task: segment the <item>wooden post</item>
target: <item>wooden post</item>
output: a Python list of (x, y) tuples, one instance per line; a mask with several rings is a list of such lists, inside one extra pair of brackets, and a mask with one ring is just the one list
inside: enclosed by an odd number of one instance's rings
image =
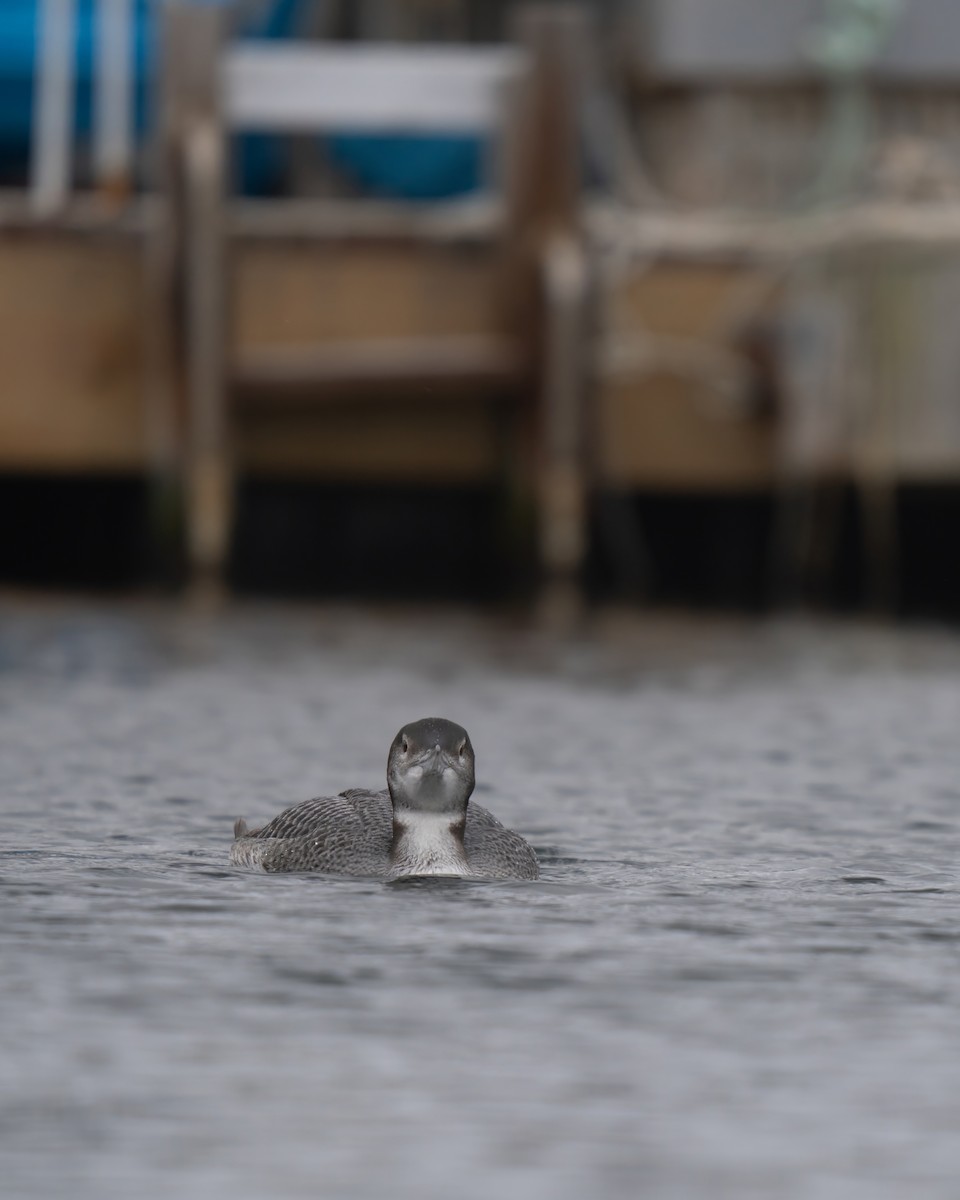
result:
[(223, 203), (226, 142), (221, 111), (220, 58), (223, 39), (223, 17), (218, 6), (169, 3), (164, 6), (164, 140), (169, 199), (182, 295), (182, 326), (179, 339), (186, 405), (184, 428), (185, 487), (189, 563), (193, 584), (203, 590), (220, 585), (229, 549), (232, 483), (229, 456), (224, 367), (226, 314)]
[(517, 38), (529, 57), (529, 71), (518, 87), (512, 142), (506, 149), (508, 230), (505, 280), (514, 320), (533, 345), (539, 399), (533, 429), (532, 455), (537, 516), (537, 548), (540, 568), (548, 594), (563, 596), (566, 607), (578, 586), (587, 546), (587, 499), (585, 442), (589, 320), (589, 271), (582, 226), (579, 118), (585, 47), (589, 26), (583, 9), (538, 4), (520, 11)]
[(586, 433), (588, 268), (583, 247), (575, 237), (557, 235), (545, 244), (542, 268), (543, 304), (542, 422), (539, 490), (540, 506), (540, 549), (542, 565), (549, 577), (577, 582), (587, 552)]

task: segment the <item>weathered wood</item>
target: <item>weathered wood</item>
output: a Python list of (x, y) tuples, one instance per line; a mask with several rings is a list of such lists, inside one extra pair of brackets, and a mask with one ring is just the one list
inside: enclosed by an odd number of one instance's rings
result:
[(208, 125), (198, 123), (188, 136), (186, 148), (186, 175), (188, 219), (186, 301), (188, 358), (190, 489), (190, 551), (194, 568), (204, 574), (220, 574), (226, 561), (230, 526), (231, 490), (224, 370), (226, 317), (220, 193), (224, 171), (223, 141)]
[[(96, 226), (96, 236), (77, 237), (59, 225), (0, 233), (0, 314), (5, 335), (3, 403), (0, 407), (0, 470), (146, 470), (151, 466), (166, 488), (184, 441), (169, 341), (177, 309), (164, 248), (151, 236), (145, 287), (141, 237), (123, 222)], [(492, 256), (473, 247), (442, 247), (426, 252), (411, 245), (347, 245), (335, 251), (323, 243), (243, 242), (234, 249), (235, 344), (239, 360), (288, 347), (351, 344), (361, 353), (370, 338), (422, 342), (442, 333), (458, 342), (497, 343), (502, 321)], [(462, 409), (449, 391), (423, 406), (412, 393), (401, 405), (378, 388), (349, 414), (350, 405), (316, 402), (316, 418), (299, 404), (294, 420), (246, 411), (236, 430), (238, 468), (372, 478), (493, 478), (499, 466), (493, 433), (499, 417), (466, 386)], [(698, 377), (670, 374), (654, 361), (649, 368), (622, 373), (599, 384), (589, 410), (598, 432), (595, 469), (599, 480), (625, 488), (766, 487), (776, 475), (776, 424), (718, 418), (712, 394)], [(611, 302), (614, 329), (635, 327), (724, 350), (727, 315), (743, 285), (744, 271), (734, 268), (666, 264), (622, 279)], [(929, 456), (897, 463), (903, 478), (939, 478), (956, 469), (951, 463), (928, 464)], [(508, 393), (521, 404), (531, 389), (527, 384)]]
[(40, 228), (32, 204), (32, 197), (20, 191), (0, 189), (0, 233), (38, 233), (44, 237), (61, 234), (66, 236), (81, 235), (86, 238), (105, 237), (113, 238), (142, 237), (154, 230), (161, 205), (155, 197), (139, 196), (120, 208), (108, 203), (98, 194), (72, 194), (62, 208), (45, 215)]
[(500, 309), (491, 255), (478, 249), (401, 243), (349, 243), (338, 245), (294, 239), (287, 243), (251, 240), (232, 244), (233, 342), (241, 351), (261, 347), (298, 349), (312, 344), (412, 338), (513, 335)]
[(185, 375), (187, 404), (186, 453), (188, 547), (195, 580), (220, 578), (226, 561), (231, 523), (231, 479), (224, 383), (226, 308), (222, 212), (225, 171), (225, 147), (219, 67), (224, 35), (224, 17), (218, 6), (165, 5), (164, 50), (169, 101), (164, 123), (168, 152), (175, 158), (168, 173), (177, 194), (172, 199), (174, 212), (183, 224), (176, 236), (183, 266)]
[[(392, 368), (394, 388), (435, 391), (456, 388), (475, 394), (480, 387), (498, 390), (518, 383), (524, 368), (515, 350), (502, 343), (464, 346), (462, 342), (427, 350), (415, 344), (362, 354), (348, 347), (305, 352), (301, 346), (284, 363), (276, 349), (228, 368), (224, 345), (227, 298), (223, 287), (224, 245), (227, 229), (223, 191), (223, 150), (228, 123), (245, 128), (315, 128), (333, 121), (343, 127), (367, 127), (374, 116), (378, 127), (432, 128), (489, 127), (495, 112), (494, 98), (502, 77), (517, 72), (518, 51), (352, 51), (255, 47), (225, 50), (215, 14), (176, 6), (168, 17), (168, 54), (178, 59), (167, 85), (176, 89), (167, 123), (179, 152), (184, 202), (179, 208), (187, 235), (178, 242), (185, 267), (187, 392), (189, 408), (190, 508), (191, 554), (196, 572), (219, 574), (226, 556), (229, 479), (226, 389), (237, 382), (246, 396), (263, 396), (265, 387), (299, 392), (302, 399), (322, 393), (382, 389)], [(346, 62), (351, 70), (338, 84), (336, 75)], [(437, 93), (451, 65), (457, 69)], [(408, 319), (412, 333), (417, 324), (411, 310)]]
[(144, 468), (146, 445), (142, 396), (144, 369), (141, 335), (146, 318), (143, 264), (139, 242), (129, 237), (75, 238), (42, 229), (29, 234), (0, 235), (0, 326), (2, 333), (2, 384), (0, 388), (0, 471), (41, 472), (141, 472)]
[(596, 467), (603, 482), (617, 490), (640, 488), (681, 491), (741, 489), (761, 489), (771, 486), (776, 475), (777, 449), (775, 420), (747, 419), (729, 396), (719, 390), (746, 373), (748, 365), (734, 345), (745, 294), (772, 294), (770, 273), (714, 261), (700, 263), (661, 261), (621, 273), (608, 294), (599, 356), (594, 434)]
[(398, 400), (419, 393), (454, 398), (470, 391), (482, 395), (516, 388), (524, 381), (523, 360), (515, 343), (503, 338), (475, 336), (362, 342), (308, 347), (249, 350), (236, 356), (229, 378), (241, 408), (260, 407), (267, 410), (298, 401), (312, 404), (338, 401), (347, 395), (359, 398), (387, 394)]
[[(951, 248), (960, 243), (960, 207), (954, 202), (897, 203), (863, 202), (829, 212), (805, 216), (722, 213), (705, 209), (673, 214), (637, 210), (601, 202), (584, 203), (583, 216), (590, 242), (597, 248), (645, 263), (651, 259), (705, 266), (787, 260), (814, 252), (831, 252), (889, 243)], [(228, 237), (254, 242), (303, 240), (316, 243), (492, 246), (505, 232), (505, 208), (495, 197), (440, 205), (422, 209), (366, 200), (240, 200), (232, 201), (224, 219)], [(155, 227), (164, 203), (149, 195), (136, 197), (119, 212), (96, 195), (78, 194), (44, 221), (44, 231), (88, 235), (147, 236)], [(20, 191), (0, 189), (0, 230), (31, 231), (38, 224), (29, 197)]]
[(325, 481), (454, 485), (470, 484), (489, 487), (494, 481), (502, 458), (503, 427), (512, 412), (506, 405), (492, 406), (487, 397), (460, 395), (456, 404), (431, 396), (409, 397), (401, 404), (381, 394), (380, 398), (289, 408), (281, 405), (277, 411), (249, 408), (237, 423), (234, 435), (237, 455), (245, 474), (310, 478)]
[(428, 247), (436, 245), (490, 246), (501, 236), (503, 218), (502, 205), (496, 196), (484, 196), (422, 206), (358, 198), (347, 200), (316, 198), (307, 199), (287, 198), (264, 200), (237, 198), (232, 200), (225, 218), (228, 237), (256, 242), (274, 240), (288, 243), (292, 240), (340, 244), (362, 242), (376, 243), (413, 244)]
[(960, 207), (955, 203), (908, 204), (885, 202), (866, 202), (828, 211), (798, 216), (730, 214), (707, 210), (680, 214), (650, 213), (613, 206), (596, 206), (589, 211), (590, 234), (598, 246), (627, 260), (687, 261), (693, 263), (753, 262), (788, 263), (813, 253), (843, 252), (900, 243), (915, 246), (954, 246), (960, 239)]
[(657, 372), (637, 380), (611, 381), (601, 388), (598, 396), (596, 461), (599, 479), (606, 487), (625, 492), (637, 489), (681, 493), (766, 490), (774, 485), (777, 473), (777, 432), (774, 422), (723, 420), (711, 415), (711, 396), (702, 384), (680, 375)]
[(540, 546), (542, 566), (551, 576), (576, 579), (583, 565), (587, 548), (586, 416), (585, 400), (590, 368), (588, 342), (588, 268), (583, 247), (575, 238), (554, 236), (544, 249), (544, 310), (542, 382), (539, 489), (541, 533)]
[(569, 581), (577, 578), (586, 553), (586, 505), (585, 407), (589, 349), (587, 344), (589, 276), (582, 231), (579, 111), (588, 25), (581, 10), (539, 5), (522, 10), (517, 26), (518, 39), (530, 61), (530, 71), (515, 91), (512, 142), (506, 147), (507, 203), (504, 285), (539, 376), (538, 412), (529, 429), (538, 521), (537, 543), (540, 566), (549, 578)]
[(583, 9), (539, 3), (521, 8), (517, 22), (517, 38), (531, 65), (520, 86), (518, 111), (514, 115), (521, 129), (512, 166), (509, 220), (522, 231), (579, 229), (581, 219), (581, 180), (579, 142), (580, 91), (584, 66), (583, 55), (589, 28)]

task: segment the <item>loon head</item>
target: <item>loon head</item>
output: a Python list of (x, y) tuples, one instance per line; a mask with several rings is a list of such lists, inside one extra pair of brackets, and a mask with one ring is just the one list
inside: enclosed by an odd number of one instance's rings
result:
[(396, 818), (401, 818), (405, 814), (421, 813), (449, 817), (452, 821), (463, 820), (475, 780), (474, 752), (467, 731), (460, 726), (443, 718), (424, 718), (403, 727), (396, 736), (388, 753), (387, 779)]

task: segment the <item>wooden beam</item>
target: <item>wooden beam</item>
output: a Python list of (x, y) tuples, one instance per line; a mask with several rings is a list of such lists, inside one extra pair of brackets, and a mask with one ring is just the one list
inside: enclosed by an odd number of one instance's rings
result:
[(239, 407), (268, 410), (293, 403), (322, 404), (348, 397), (407, 397), (412, 393), (457, 398), (468, 392), (478, 395), (494, 395), (519, 387), (526, 377), (520, 346), (506, 339), (475, 336), (434, 339), (394, 339), (378, 342), (342, 343), (298, 349), (263, 349), (241, 352), (230, 376)]
[(229, 237), (252, 240), (306, 241), (331, 243), (376, 242), (414, 243), (423, 246), (451, 244), (487, 245), (502, 233), (502, 207), (495, 198), (485, 195), (477, 198), (421, 206), (360, 198), (346, 200), (321, 198), (299, 199), (293, 198), (264, 200), (241, 198), (232, 200), (226, 218)]

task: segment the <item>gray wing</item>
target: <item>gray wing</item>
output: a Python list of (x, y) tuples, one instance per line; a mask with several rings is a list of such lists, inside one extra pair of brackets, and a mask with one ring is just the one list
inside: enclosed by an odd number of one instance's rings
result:
[(487, 810), (472, 802), (469, 807), (464, 835), (464, 845), (472, 874), (480, 878), (538, 879), (540, 874), (538, 858), (532, 847), (521, 835), (507, 828)]
[(392, 808), (388, 793), (352, 789), (335, 796), (312, 799), (286, 809), (261, 828), (241, 832), (231, 847), (230, 861), (238, 865), (258, 866), (267, 871), (323, 871), (354, 875), (380, 875), (386, 871), (392, 834)]

